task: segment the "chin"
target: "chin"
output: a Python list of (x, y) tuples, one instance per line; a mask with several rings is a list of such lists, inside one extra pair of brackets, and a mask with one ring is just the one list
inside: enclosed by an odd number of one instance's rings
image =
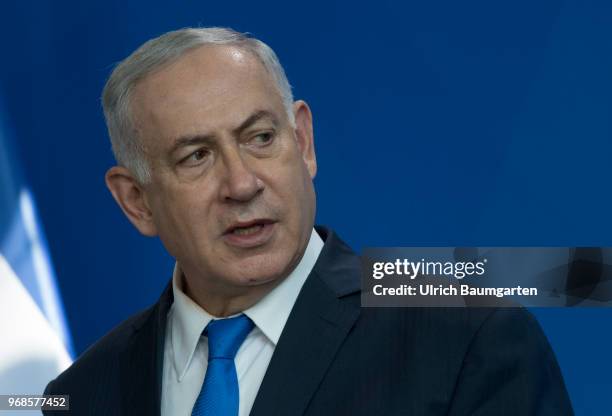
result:
[(291, 259), (286, 256), (278, 256), (264, 255), (250, 258), (246, 258), (234, 265), (235, 269), (233, 274), (241, 284), (254, 286), (266, 284), (287, 277), (294, 267), (290, 267)]

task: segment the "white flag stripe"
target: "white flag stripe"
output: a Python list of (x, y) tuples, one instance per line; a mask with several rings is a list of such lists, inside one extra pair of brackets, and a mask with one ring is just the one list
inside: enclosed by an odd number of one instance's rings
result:
[(40, 305), (41, 309), (53, 328), (60, 336), (65, 346), (70, 345), (68, 331), (63, 316), (64, 316), (57, 293), (53, 271), (44, 241), (39, 230), (36, 212), (32, 196), (28, 190), (24, 189), (20, 192), (19, 199), (19, 208), (30, 245), (29, 249), (37, 283), (40, 291), (42, 305)]
[(0, 254), (0, 330), (3, 340), (0, 344), (0, 394), (41, 394), (48, 382), (70, 365), (71, 361), (62, 341), (15, 274), (4, 257)]

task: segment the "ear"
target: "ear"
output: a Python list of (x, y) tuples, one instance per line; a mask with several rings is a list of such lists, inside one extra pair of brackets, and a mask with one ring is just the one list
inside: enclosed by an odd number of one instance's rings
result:
[(157, 230), (153, 221), (153, 217), (142, 186), (133, 176), (129, 170), (124, 167), (119, 166), (115, 166), (108, 170), (105, 176), (105, 180), (106, 184), (114, 198), (132, 224), (145, 236), (157, 236)]
[(311, 110), (305, 101), (299, 100), (294, 103), (293, 108), (296, 126), (295, 129), (296, 139), (303, 159), (310, 174), (311, 178), (315, 177), (317, 171), (316, 154), (315, 156), (312, 116)]

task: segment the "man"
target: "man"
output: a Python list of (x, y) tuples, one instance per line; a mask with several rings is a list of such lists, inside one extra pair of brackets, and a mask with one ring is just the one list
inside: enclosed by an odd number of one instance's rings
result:
[(565, 415), (573, 413), (554, 356), (534, 319), (522, 310), (360, 308), (360, 263), (357, 256), (329, 229), (314, 228), (315, 196), (312, 180), (317, 171), (310, 107), (303, 101), (293, 101), (289, 85), (274, 53), (264, 43), (227, 29), (211, 28), (173, 31), (144, 44), (114, 70), (102, 94), (105, 114), (118, 165), (107, 172), (106, 183), (125, 215), (143, 235), (159, 237), (176, 262), (172, 280), (156, 305), (120, 325), (88, 350), (68, 370), (48, 385), (46, 393), (69, 394), (72, 414), (176, 415)]

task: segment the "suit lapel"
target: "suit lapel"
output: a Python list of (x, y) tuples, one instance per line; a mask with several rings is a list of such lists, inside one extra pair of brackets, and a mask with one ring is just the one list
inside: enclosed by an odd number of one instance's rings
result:
[[(325, 245), (312, 271), (299, 294), (276, 348), (252, 409), (251, 415), (271, 416), (276, 415), (298, 415), (303, 414), (340, 346), (359, 316), (359, 303), (346, 301), (345, 297), (360, 291), (360, 266), (358, 257), (328, 229), (316, 228), (325, 241)], [(171, 281), (159, 300), (134, 327), (129, 347), (120, 356), (121, 415), (160, 415), (166, 318), (173, 301)]]
[(166, 288), (159, 300), (148, 312), (148, 316), (134, 325), (134, 332), (131, 338), (129, 346), (121, 356), (120, 367), (121, 415), (149, 415), (160, 416), (161, 391), (166, 320), (167, 313), (173, 301), (171, 282)]
[(359, 304), (341, 299), (347, 295), (359, 291), (359, 260), (349, 248), (330, 232), (324, 229), (317, 229), (325, 240), (325, 245), (313, 270), (302, 288), (279, 340), (251, 412), (251, 416), (292, 415), (299, 415), (303, 414), (322, 380), (337, 351), (359, 315)]

